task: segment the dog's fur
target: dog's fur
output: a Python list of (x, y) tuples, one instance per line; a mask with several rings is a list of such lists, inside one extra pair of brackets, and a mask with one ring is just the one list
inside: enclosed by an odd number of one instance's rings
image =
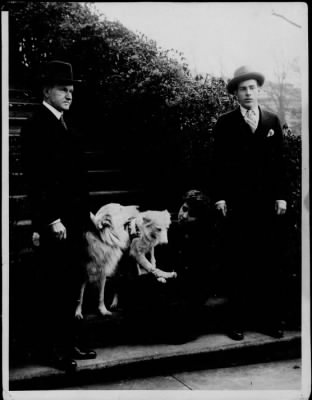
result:
[[(130, 254), (136, 261), (139, 275), (146, 272), (151, 273), (155, 276), (158, 281), (165, 283), (167, 279), (176, 277), (177, 276), (176, 272), (166, 272), (156, 267), (156, 261), (154, 251), (155, 247), (160, 244), (164, 244), (168, 243), (168, 239), (167, 232), (171, 222), (171, 218), (168, 210), (162, 211), (148, 211), (142, 212), (135, 218), (131, 222), (132, 233), (138, 230), (138, 237), (133, 238), (130, 245)], [(148, 260), (148, 256), (150, 257), (150, 261)]]
[(95, 215), (91, 214), (91, 219), (94, 226), (94, 230), (90, 230), (85, 233), (85, 237), (87, 246), (87, 253), (88, 259), (86, 265), (86, 278), (81, 287), (80, 296), (75, 313), (76, 318), (83, 319), (82, 310), (83, 298), (86, 285), (89, 282), (96, 282), (99, 286), (99, 303), (98, 308), (100, 313), (104, 316), (113, 314), (105, 307), (104, 298), (105, 286), (107, 277), (113, 276), (116, 272), (117, 266), (122, 256), (124, 250), (128, 248), (130, 243), (130, 238), (126, 224), (132, 218), (136, 217), (139, 213), (137, 206), (123, 206), (117, 203), (110, 203), (100, 208)]

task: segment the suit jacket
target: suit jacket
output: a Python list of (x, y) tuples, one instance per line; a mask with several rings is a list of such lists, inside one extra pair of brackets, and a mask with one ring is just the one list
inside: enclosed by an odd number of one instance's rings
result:
[(270, 203), (276, 200), (286, 200), (285, 181), (283, 163), (283, 136), (278, 116), (260, 107), (258, 129), (253, 133), (241, 114), (240, 107), (233, 111), (226, 113), (219, 118), (214, 129), (214, 184), (213, 192), (215, 201), (224, 200), (231, 204), (239, 204), (243, 202), (256, 201)]
[(31, 120), (27, 123), (22, 131), (22, 153), (24, 164), (24, 169), (27, 179), (32, 221), (34, 230), (40, 231), (54, 221), (60, 218), (67, 228), (73, 225), (81, 224), (89, 218), (88, 192), (86, 182), (86, 171), (84, 167), (82, 150), (78, 138), (70, 127), (66, 130), (58, 119), (45, 106), (41, 105)]

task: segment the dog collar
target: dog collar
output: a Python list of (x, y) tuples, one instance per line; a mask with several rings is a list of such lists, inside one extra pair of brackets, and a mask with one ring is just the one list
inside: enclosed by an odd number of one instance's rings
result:
[(131, 241), (135, 238), (139, 237), (140, 236), (140, 232), (136, 223), (135, 217), (132, 217), (127, 223), (128, 233)]

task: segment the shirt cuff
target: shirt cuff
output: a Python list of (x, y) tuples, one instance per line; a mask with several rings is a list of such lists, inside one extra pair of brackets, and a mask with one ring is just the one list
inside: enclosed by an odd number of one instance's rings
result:
[(49, 222), (49, 226), (53, 225), (57, 223), (61, 222), (61, 219), (58, 219), (54, 221), (50, 223)]
[(284, 208), (288, 207), (287, 206), (287, 202), (284, 200), (276, 200), (276, 201), (279, 205), (280, 206)]

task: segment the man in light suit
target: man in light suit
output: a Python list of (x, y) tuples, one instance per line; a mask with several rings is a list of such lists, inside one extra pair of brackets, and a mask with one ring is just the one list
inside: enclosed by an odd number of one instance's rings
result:
[(234, 340), (242, 340), (247, 321), (253, 318), (260, 329), (276, 338), (283, 336), (281, 309), (281, 294), (278, 289), (282, 286), (282, 278), (279, 251), (281, 245), (279, 225), (287, 208), (285, 184), (285, 178), (283, 170), (283, 133), (277, 116), (259, 106), (258, 101), (260, 89), (264, 82), (264, 76), (248, 67), (242, 66), (235, 71), (234, 76), (228, 83), (228, 91), (236, 96), (239, 104), (238, 108), (221, 116), (217, 121), (214, 132), (215, 145), (214, 152), (214, 199), (216, 208), (226, 226), (226, 247), (224, 251), (226, 258), (227, 280), (229, 292), (229, 306), (228, 335)]
[(74, 320), (76, 302), (78, 298), (82, 271), (80, 264), (83, 256), (80, 252), (83, 247), (83, 234), (90, 222), (90, 217), (86, 176), (80, 142), (69, 122), (64, 120), (64, 115), (70, 108), (72, 102), (74, 83), (71, 64), (60, 61), (51, 61), (45, 65), (40, 81), (44, 100), (22, 131), (23, 155), (25, 174), (27, 179), (33, 231), (40, 235), (38, 251), (40, 255), (40, 269), (36, 286), (38, 290), (38, 310), (41, 320), (42, 331), (39, 336), (38, 343), (54, 366), (66, 370), (74, 370), (77, 366), (75, 359), (95, 358), (95, 352), (81, 347), (83, 330), (79, 322)]

